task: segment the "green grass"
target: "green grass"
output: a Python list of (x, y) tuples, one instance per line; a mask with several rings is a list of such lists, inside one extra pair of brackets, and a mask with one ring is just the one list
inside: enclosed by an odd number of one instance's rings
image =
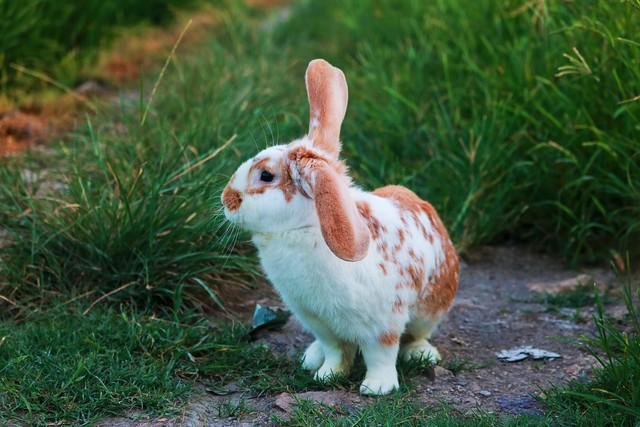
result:
[[(348, 376), (337, 376), (324, 383), (315, 382), (312, 374), (302, 368), (299, 362), (301, 354), (291, 357), (273, 352), (263, 345), (248, 342), (248, 328), (239, 325), (233, 328), (225, 328), (212, 339), (220, 346), (218, 352), (213, 355), (201, 351), (194, 353), (202, 357), (197, 362), (198, 372), (205, 384), (214, 391), (220, 386), (239, 381), (239, 388), (255, 395), (272, 395), (284, 392), (300, 392), (318, 390), (330, 390), (339, 389), (357, 392), (366, 370), (362, 357), (358, 356)], [(431, 369), (430, 366), (418, 361), (399, 361), (398, 370), (401, 387), (405, 391), (411, 388), (415, 378)], [(225, 392), (223, 388), (217, 391)]]
[(596, 284), (580, 284), (573, 289), (555, 294), (547, 294), (541, 298), (548, 306), (548, 309), (552, 311), (556, 311), (562, 308), (576, 308), (593, 307), (599, 299), (604, 305), (612, 299), (606, 292), (602, 292)]
[(20, 76), (14, 65), (22, 66), (35, 71), (44, 72), (63, 84), (71, 86), (77, 84), (78, 70), (94, 60), (99, 51), (125, 27), (142, 24), (163, 24), (171, 19), (176, 8), (183, 8), (195, 3), (190, 0), (156, 0), (150, 1), (130, 0), (114, 2), (107, 1), (60, 2), (53, 0), (29, 0), (18, 2), (7, 0), (0, 0), (0, 89), (15, 92), (16, 84), (27, 89), (37, 87), (40, 82), (34, 81), (32, 77)]
[(225, 402), (221, 404), (217, 407), (217, 413), (218, 417), (223, 418), (237, 418), (242, 416), (252, 414), (258, 411), (255, 409), (243, 399), (242, 399), (237, 402)]
[[(5, 320), (0, 325), (0, 423), (19, 421), (32, 425), (44, 425), (48, 423), (90, 423), (100, 418), (132, 410), (157, 414), (176, 414), (191, 391), (194, 379), (200, 378), (210, 389), (215, 390), (233, 381), (240, 381), (241, 389), (258, 394), (296, 389), (316, 389), (328, 386), (315, 383), (296, 361), (275, 354), (262, 345), (249, 343), (246, 327), (229, 325), (218, 328), (208, 323), (200, 316), (188, 316), (178, 319), (141, 314), (135, 312), (98, 309), (84, 316), (74, 310), (59, 310), (32, 317), (24, 324)], [(245, 405), (235, 409), (226, 404), (220, 411), (228, 415), (249, 409)]]
[(374, 402), (354, 411), (348, 408), (334, 407), (303, 400), (297, 402), (290, 418), (274, 417), (274, 421), (279, 425), (288, 426), (393, 426), (400, 425), (446, 427), (444, 426), (469, 427), (499, 426), (503, 427), (546, 426), (554, 425), (550, 419), (542, 416), (509, 416), (501, 417), (481, 411), (468, 415), (463, 414), (445, 405), (428, 407), (420, 403), (415, 395), (410, 392), (402, 393), (398, 392), (378, 399)]
[(173, 322), (163, 322), (124, 312), (97, 311), (87, 316), (50, 313), (45, 317), (22, 324), (4, 321), (0, 325), (0, 423), (4, 424), (10, 421), (20, 421), (28, 425), (42, 425), (61, 422), (75, 424), (89, 423), (99, 417), (121, 414), (128, 409), (154, 410), (160, 413), (176, 411), (176, 399), (186, 396), (190, 389), (189, 381), (181, 379), (177, 374), (188, 375), (194, 370), (185, 362), (190, 348), (202, 334), (199, 330), (186, 329)]
[(455, 375), (457, 375), (462, 372), (470, 372), (487, 367), (489, 365), (486, 363), (479, 364), (468, 358), (462, 358), (454, 357), (450, 359), (445, 359), (442, 364), (444, 368), (450, 371)]
[[(624, 299), (628, 310), (629, 321), (622, 326), (606, 317), (600, 300), (597, 305), (598, 312), (594, 319), (597, 329), (596, 336), (585, 338), (586, 346), (598, 362), (598, 367), (594, 370), (593, 377), (587, 381), (574, 380), (565, 387), (552, 390), (546, 400), (546, 404), (551, 412), (557, 414), (569, 426), (574, 419), (582, 419), (582, 425), (603, 426), (636, 426), (640, 419), (640, 313), (637, 303), (640, 293), (637, 283), (629, 282), (625, 289)], [(632, 295), (636, 289), (636, 296)]]
[[(0, 324), (0, 423), (19, 421), (29, 424), (66, 423), (90, 423), (105, 416), (120, 415), (126, 411), (139, 411), (143, 414), (177, 414), (192, 390), (193, 381), (197, 379), (213, 392), (226, 394), (224, 386), (233, 382), (239, 390), (255, 395), (316, 390), (341, 389), (356, 391), (364, 375), (364, 364), (360, 357), (348, 377), (339, 377), (327, 383), (314, 382), (311, 374), (300, 367), (299, 356), (293, 358), (275, 353), (263, 345), (249, 341), (248, 328), (240, 323), (215, 327), (199, 316), (187, 315), (179, 318), (163, 315), (142, 314), (127, 310), (97, 309), (87, 315), (80, 314), (73, 305), (71, 310), (58, 309), (35, 315), (23, 323), (4, 321)], [(402, 362), (399, 367), (403, 390), (410, 387), (412, 379), (426, 368), (417, 362)], [(241, 402), (237, 404), (223, 404), (217, 409), (221, 416), (230, 417), (251, 412), (250, 404)]]
[[(452, 1), (363, 2), (356, 1), (302, 2), (296, 16), (279, 34), (284, 43), (292, 33), (311, 39), (306, 56), (324, 55), (344, 67), (349, 78), (351, 102), (344, 133), (345, 147), (359, 180), (372, 187), (396, 181), (409, 185), (436, 205), (460, 247), (507, 237), (530, 241), (575, 261), (591, 261), (607, 257), (611, 248), (623, 252), (638, 236), (640, 166), (637, 147), (640, 101), (628, 101), (640, 93), (640, 70), (636, 65), (640, 57), (640, 28), (636, 25), (640, 10), (629, 2), (539, 2), (482, 0), (474, 2)], [(573, 63), (579, 53), (590, 67), (561, 68)]]
[[(297, 359), (274, 353), (262, 345), (250, 342), (247, 327), (240, 324), (214, 326), (198, 315), (172, 316), (168, 313), (142, 314), (132, 311), (97, 308), (87, 315), (80, 314), (73, 302), (67, 307), (33, 315), (25, 322), (2, 321), (0, 329), (0, 424), (18, 421), (31, 425), (54, 423), (90, 424), (100, 418), (122, 414), (127, 411), (141, 414), (170, 415), (180, 412), (196, 379), (212, 392), (226, 394), (225, 385), (235, 383), (235, 389), (253, 396), (274, 395), (283, 392), (341, 389), (356, 392), (365, 371), (361, 357), (347, 378), (338, 378), (327, 384), (316, 383), (301, 367)], [(499, 418), (481, 411), (471, 415), (464, 415), (451, 408), (420, 404), (413, 390), (415, 381), (423, 381), (421, 374), (425, 367), (415, 363), (399, 363), (401, 390), (357, 409), (345, 407), (332, 408), (309, 402), (299, 401), (290, 419), (277, 421), (286, 425), (392, 425), (402, 422), (411, 425), (518, 425), (591, 425), (632, 426), (639, 418), (638, 362), (640, 358), (640, 319), (636, 308), (630, 304), (631, 327), (621, 332), (620, 325), (605, 319), (601, 311), (597, 319), (598, 335), (588, 339), (588, 345), (601, 364), (590, 381), (575, 381), (566, 386), (550, 389), (540, 404), (548, 412), (543, 416), (508, 416)], [(222, 403), (217, 409), (218, 416), (235, 418), (250, 415), (254, 410), (249, 402)]]

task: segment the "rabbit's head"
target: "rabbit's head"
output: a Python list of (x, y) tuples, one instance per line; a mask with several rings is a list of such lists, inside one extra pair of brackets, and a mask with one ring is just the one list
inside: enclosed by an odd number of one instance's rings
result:
[(346, 80), (342, 71), (323, 60), (317, 59), (310, 62), (305, 75), (305, 79), (310, 108), (310, 121), (308, 135), (287, 145), (280, 145), (267, 148), (242, 164), (231, 177), (222, 194), (225, 216), (231, 221), (253, 233), (270, 233), (275, 234), (303, 228), (319, 228), (324, 240), (331, 251), (342, 260), (357, 261), (366, 256), (369, 243), (369, 230), (359, 214), (350, 192), (350, 182), (344, 163), (339, 160), (340, 146), (340, 128), (346, 112), (348, 97)]

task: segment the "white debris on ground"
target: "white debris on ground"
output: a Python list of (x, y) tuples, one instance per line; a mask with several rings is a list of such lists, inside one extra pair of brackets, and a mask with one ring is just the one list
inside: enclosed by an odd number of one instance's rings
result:
[(560, 354), (542, 349), (538, 349), (531, 346), (522, 346), (507, 350), (503, 350), (495, 353), (498, 359), (508, 362), (516, 362), (524, 360), (528, 358), (535, 360), (546, 359), (551, 360), (563, 357)]

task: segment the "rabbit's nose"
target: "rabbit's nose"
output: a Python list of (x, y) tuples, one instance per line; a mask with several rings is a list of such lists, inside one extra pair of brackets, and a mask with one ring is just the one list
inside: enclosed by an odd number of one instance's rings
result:
[(242, 202), (242, 197), (240, 192), (229, 185), (227, 185), (224, 190), (222, 194), (222, 200), (225, 207), (230, 211), (236, 211), (240, 206)]

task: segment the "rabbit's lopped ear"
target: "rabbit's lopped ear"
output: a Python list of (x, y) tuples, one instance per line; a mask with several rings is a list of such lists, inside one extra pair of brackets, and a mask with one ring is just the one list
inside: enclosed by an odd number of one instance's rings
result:
[(310, 121), (308, 134), (314, 145), (330, 155), (336, 160), (340, 154), (340, 128), (346, 112), (348, 100), (348, 90), (346, 80), (342, 71), (321, 58), (310, 61), (305, 74), (305, 79), (310, 108)]
[(329, 165), (316, 168), (314, 192), (315, 205), (320, 222), (322, 235), (330, 250), (338, 257), (346, 261), (359, 261), (366, 256), (370, 240), (368, 228), (359, 214), (355, 203), (350, 196), (348, 187), (343, 177)]

